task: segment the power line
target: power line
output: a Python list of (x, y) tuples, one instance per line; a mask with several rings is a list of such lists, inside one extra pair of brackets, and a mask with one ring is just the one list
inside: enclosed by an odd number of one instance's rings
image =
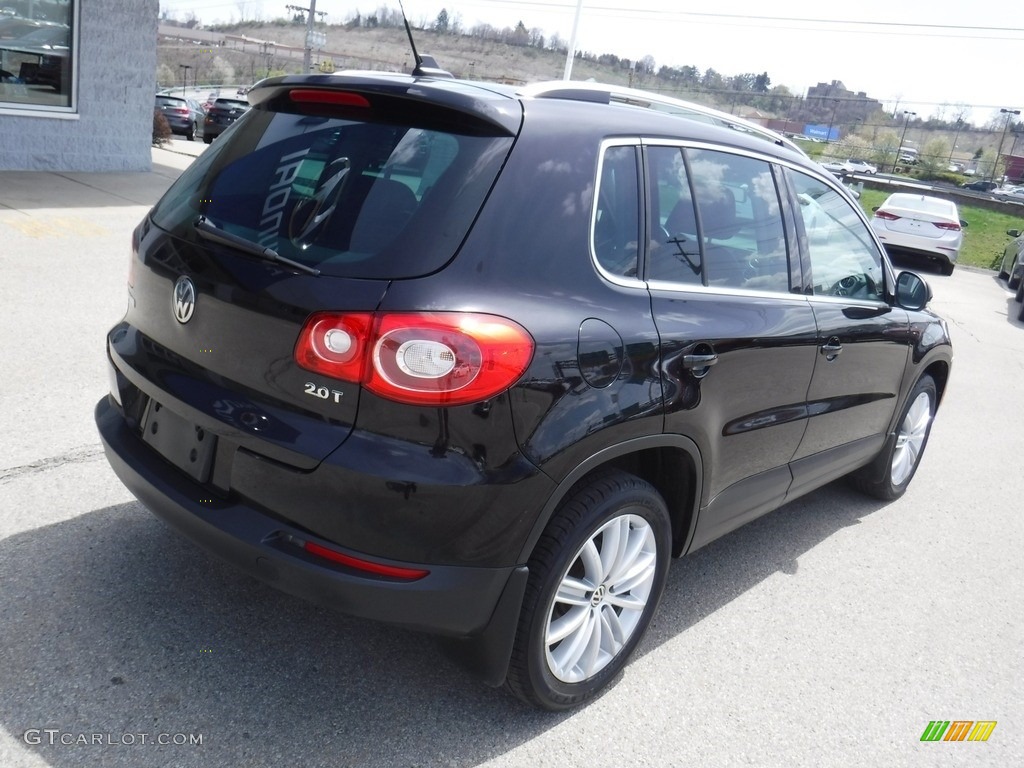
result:
[[(701, 20), (697, 23), (706, 23), (738, 21), (743, 23), (734, 26), (760, 26), (762, 22), (808, 24), (813, 29), (854, 26), (870, 28), (861, 30), (841, 29), (834, 30), (851, 33), (878, 34), (903, 34), (917, 30), (930, 30), (947, 31), (954, 34), (927, 35), (937, 37), (955, 36), (970, 39), (1018, 39), (1011, 37), (990, 38), (986, 36), (962, 34), (968, 32), (992, 32), (1002, 34), (1024, 34), (1024, 29), (1002, 26), (984, 26), (953, 24), (937, 24), (914, 22), (900, 22), (842, 19), (825, 19), (804, 17), (670, 11), (650, 8), (608, 5), (588, 5), (585, 9), (587, 14), (613, 16), (675, 18)], [(576, 4), (565, 2), (537, 2), (533, 0), (482, 0), (468, 5), (504, 5), (548, 11), (556, 9), (569, 13), (574, 11)], [(880, 28), (894, 31), (880, 33)]]

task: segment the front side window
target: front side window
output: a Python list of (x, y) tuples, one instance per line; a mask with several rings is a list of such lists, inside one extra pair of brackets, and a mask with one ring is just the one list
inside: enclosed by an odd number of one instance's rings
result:
[(0, 106), (8, 108), (25, 108), (63, 111), (72, 107), (72, 85), (73, 37), (72, 32), (76, 1), (54, 2), (19, 0), (4, 2), (0, 20)]
[(883, 264), (881, 255), (873, 241), (867, 226), (846, 197), (823, 182), (799, 172), (788, 171), (788, 177), (798, 200), (801, 215), (797, 224), (804, 230), (811, 266), (813, 294), (839, 296), (869, 300), (884, 300)]
[(770, 164), (751, 157), (709, 150), (684, 149), (677, 147), (651, 147), (648, 151), (650, 195), (657, 220), (651, 223), (652, 233), (648, 275), (651, 279), (718, 287), (787, 293), (790, 285), (788, 252), (778, 192)]

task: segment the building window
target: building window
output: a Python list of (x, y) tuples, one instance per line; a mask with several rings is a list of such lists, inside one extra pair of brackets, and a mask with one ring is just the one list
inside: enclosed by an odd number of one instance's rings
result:
[(74, 24), (78, 0), (1, 0), (0, 5), (0, 108), (66, 112), (73, 108), (73, 64), (75, 59)]

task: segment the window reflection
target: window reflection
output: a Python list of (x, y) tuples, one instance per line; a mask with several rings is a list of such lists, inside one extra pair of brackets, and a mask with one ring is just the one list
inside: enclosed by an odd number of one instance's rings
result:
[(0, 103), (8, 107), (71, 107), (71, 53), (73, 0), (0, 0)]

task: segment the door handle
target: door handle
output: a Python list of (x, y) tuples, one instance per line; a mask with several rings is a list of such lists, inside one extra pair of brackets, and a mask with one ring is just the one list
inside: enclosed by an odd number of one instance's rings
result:
[(834, 361), (842, 351), (842, 343), (838, 337), (832, 336), (826, 343), (820, 347), (820, 353), (824, 355), (829, 362)]
[(718, 355), (714, 353), (711, 347), (707, 345), (698, 345), (697, 349), (702, 353), (687, 354), (683, 356), (682, 361), (684, 367), (692, 371), (691, 375), (696, 379), (701, 379), (708, 375), (710, 371), (710, 367), (718, 362)]
[(693, 369), (698, 368), (705, 368), (718, 362), (718, 354), (691, 354), (683, 356), (683, 363), (685, 367)]

